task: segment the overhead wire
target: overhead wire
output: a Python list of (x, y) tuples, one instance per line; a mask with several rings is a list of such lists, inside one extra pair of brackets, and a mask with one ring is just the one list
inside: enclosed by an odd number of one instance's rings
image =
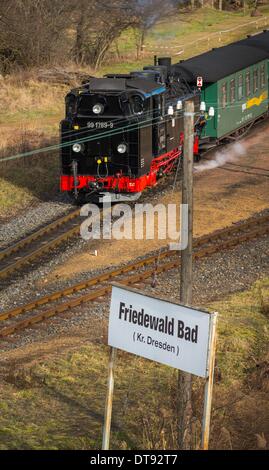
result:
[[(31, 156), (41, 153), (57, 150), (62, 148), (69, 147), (76, 143), (84, 143), (102, 139), (110, 137), (115, 135), (122, 134), (123, 131), (128, 130), (128, 132), (137, 129), (141, 129), (152, 126), (152, 122), (161, 118), (158, 116), (152, 119), (147, 119), (143, 121), (138, 121), (129, 125), (111, 130), (104, 132), (98, 133), (97, 135), (80, 138), (76, 136), (75, 140), (70, 141), (61, 143), (46, 147), (41, 148), (7, 157), (0, 158), (0, 163), (3, 162)], [(162, 122), (167, 122), (173, 117), (167, 114)], [(175, 119), (181, 116), (174, 116)], [(140, 125), (144, 123), (146, 125)]]
[[(135, 114), (131, 115), (129, 115), (123, 116), (117, 119), (113, 119), (113, 116), (106, 116), (106, 118), (109, 118), (113, 124), (120, 124), (121, 122), (125, 122), (127, 118), (134, 117), (139, 117), (139, 115)], [(87, 125), (79, 129), (80, 131), (91, 132), (98, 130), (96, 128), (90, 129)], [(180, 97), (178, 97), (178, 98), (166, 100), (166, 108), (170, 105), (175, 103), (175, 101), (180, 99)], [(155, 112), (159, 110), (159, 107), (155, 107), (146, 113), (150, 116), (154, 114)], [(81, 115), (78, 117), (83, 118), (91, 120), (89, 119), (97, 118), (98, 116), (99, 115), (84, 116), (86, 115)], [(74, 129), (69, 129), (71, 130), (64, 131), (63, 130), (62, 135), (66, 135), (70, 133), (74, 133)], [(100, 118), (105, 116), (101, 115), (100, 114)], [(183, 114), (183, 110), (182, 109), (181, 114)]]
[[(137, 120), (137, 121), (126, 126), (120, 127), (103, 132), (98, 129), (89, 129), (88, 125), (77, 130), (80, 131), (76, 133), (76, 129), (71, 129), (67, 131), (63, 131), (62, 134), (65, 138), (68, 134), (74, 136), (75, 140), (70, 141), (57, 144), (14, 155), (2, 158), (0, 158), (0, 163), (8, 161), (35, 155), (68, 147), (76, 143), (81, 143), (90, 142), (120, 134), (121, 133), (126, 130), (131, 131), (138, 127), (141, 128), (147, 127), (152, 124), (155, 120), (159, 120), (161, 116), (152, 117), (154, 112), (160, 108), (156, 107), (148, 112), (147, 119), (142, 121)], [(176, 116), (165, 115), (163, 123), (172, 118), (180, 118), (183, 114), (182, 110), (176, 112)], [(118, 125), (126, 121), (127, 117), (123, 117), (115, 120), (111, 119), (112, 124)], [(176, 101), (171, 99), (166, 102), (166, 106)], [(227, 108), (231, 109), (243, 105), (234, 105)], [(147, 125), (143, 126), (140, 125), (146, 123), (152, 118), (151, 122)], [(81, 138), (81, 135), (87, 133), (87, 138)], [(224, 109), (221, 107), (214, 107), (215, 110)], [(214, 105), (213, 101), (206, 104), (209, 105)], [(198, 116), (201, 112), (197, 112), (194, 114)], [(266, 102), (268, 102), (267, 98)]]
[[(215, 112), (216, 111), (223, 110), (233, 110), (237, 108), (242, 108), (243, 103), (233, 104), (227, 104), (226, 106), (222, 106), (219, 102), (220, 101), (207, 101), (206, 103), (208, 107), (214, 107)], [(116, 123), (118, 123), (126, 121), (127, 116), (116, 119), (114, 121), (112, 116), (111, 118), (111, 122)], [(96, 129), (89, 129), (87, 125), (79, 129), (80, 131), (91, 132), (96, 131)], [(166, 101), (166, 106), (168, 106), (174, 103), (176, 99), (172, 99), (171, 98), (167, 100)], [(75, 130), (71, 129), (62, 132), (62, 135), (67, 135)], [(99, 117), (96, 115), (92, 116), (82, 116), (80, 117), (85, 118), (89, 119)], [(159, 108), (157, 107), (155, 108), (154, 108), (148, 112), (149, 115), (154, 113)], [(265, 104), (269, 104), (269, 98), (267, 98), (262, 102)], [(242, 99), (249, 99), (251, 95), (247, 97), (242, 97)], [(177, 99), (180, 99), (180, 95), (179, 97)], [(248, 107), (246, 110), (247, 111)]]

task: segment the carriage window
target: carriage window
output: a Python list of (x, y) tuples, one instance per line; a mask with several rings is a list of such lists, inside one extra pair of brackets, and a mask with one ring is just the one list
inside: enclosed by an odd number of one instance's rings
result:
[(253, 73), (253, 83), (254, 91), (255, 93), (258, 89), (258, 71), (256, 68)]
[(235, 81), (233, 78), (230, 83), (230, 99), (231, 103), (234, 103), (235, 101)]
[(238, 100), (241, 100), (243, 97), (243, 77), (241, 74), (238, 79)]
[(265, 87), (265, 64), (263, 64), (260, 69), (260, 74), (261, 88)]
[(251, 93), (250, 75), (250, 72), (247, 72), (246, 75), (246, 94), (248, 97)]
[(227, 85), (226, 83), (222, 85), (221, 90), (221, 104), (222, 108), (225, 108), (227, 105)]

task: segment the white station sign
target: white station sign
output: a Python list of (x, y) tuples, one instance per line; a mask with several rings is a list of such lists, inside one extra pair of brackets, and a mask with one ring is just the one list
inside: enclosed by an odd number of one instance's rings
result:
[(213, 322), (213, 315), (208, 312), (198, 310), (156, 298), (145, 295), (136, 290), (113, 285), (110, 310), (108, 344), (111, 346), (178, 369), (204, 378), (208, 377), (208, 371), (210, 339)]

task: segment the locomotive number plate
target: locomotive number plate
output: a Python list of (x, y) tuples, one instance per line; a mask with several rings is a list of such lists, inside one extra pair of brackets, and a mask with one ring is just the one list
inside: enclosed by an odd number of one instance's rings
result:
[(107, 122), (98, 121), (94, 122), (89, 122), (87, 123), (87, 127), (91, 129), (113, 129), (114, 127), (114, 126), (113, 122)]

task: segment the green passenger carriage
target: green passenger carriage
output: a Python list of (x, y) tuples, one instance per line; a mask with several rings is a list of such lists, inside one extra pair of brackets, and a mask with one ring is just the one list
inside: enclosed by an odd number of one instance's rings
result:
[[(233, 44), (212, 50), (208, 52), (175, 65), (178, 72), (180, 71), (188, 83), (195, 84), (198, 76), (203, 77), (203, 86), (201, 92), (201, 108), (205, 113), (207, 120), (201, 136), (201, 146), (209, 144), (215, 144), (224, 139), (232, 139), (243, 133), (256, 121), (267, 115), (268, 111), (269, 43), (269, 31), (259, 34)], [(214, 112), (208, 113), (210, 108)]]

